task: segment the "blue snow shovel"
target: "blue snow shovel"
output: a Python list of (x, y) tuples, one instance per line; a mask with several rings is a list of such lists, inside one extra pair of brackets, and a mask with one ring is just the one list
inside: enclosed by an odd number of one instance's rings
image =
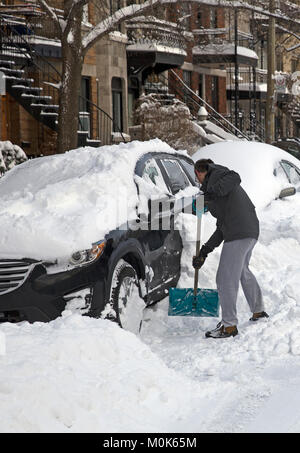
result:
[[(198, 288), (198, 277), (199, 269), (195, 269), (194, 282), (194, 288), (170, 288), (169, 293), (169, 306), (168, 315), (173, 316), (209, 317), (219, 317), (219, 299), (217, 290), (211, 289), (202, 289)], [(200, 251), (201, 225), (202, 219), (202, 215), (204, 211), (204, 196), (202, 196), (197, 198), (197, 203), (202, 205), (200, 209), (196, 207), (197, 221), (197, 231), (196, 252), (196, 256), (198, 256)]]

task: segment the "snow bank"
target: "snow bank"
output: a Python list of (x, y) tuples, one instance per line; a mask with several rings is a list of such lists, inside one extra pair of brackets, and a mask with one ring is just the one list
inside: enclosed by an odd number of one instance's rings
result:
[[(261, 286), (266, 309), (271, 318), (254, 323), (249, 322), (250, 312), (242, 292), (238, 295), (239, 336), (222, 341), (209, 340), (204, 337), (204, 332), (215, 326), (218, 320), (211, 318), (167, 317), (168, 299), (145, 311), (142, 337), (139, 338), (108, 321), (79, 316), (66, 311), (61, 318), (47, 324), (0, 324), (0, 432), (264, 432), (300, 432), (299, 392), (300, 378), (300, 264), (300, 193), (295, 196), (275, 201), (260, 209), (260, 237), (252, 256), (251, 267)], [(179, 287), (192, 287), (194, 275), (191, 263), (195, 248), (196, 217), (190, 215), (181, 231), (184, 247), (181, 264), (182, 270)], [(214, 287), (221, 247), (209, 255), (199, 274), (199, 287)], [(209, 218), (205, 217), (205, 232)]]
[(73, 150), (61, 155), (47, 156), (26, 162), (8, 172), (0, 181), (0, 257), (50, 259), (69, 256), (76, 251), (90, 248), (92, 243), (103, 239), (106, 233), (128, 220), (136, 218), (137, 192), (134, 180), (134, 171), (137, 160), (145, 153), (153, 151), (174, 152), (172, 148), (160, 140), (153, 140), (148, 142), (135, 142), (98, 148), (87, 147)]
[(274, 177), (273, 170), (277, 167), (280, 160), (283, 159), (290, 161), (300, 168), (300, 161), (285, 151), (273, 146), (258, 142), (232, 141), (227, 141), (201, 147), (192, 157), (194, 161), (203, 158), (210, 158), (217, 164), (223, 165), (239, 173), (242, 181), (241, 185), (243, 186), (257, 208), (261, 208), (265, 206), (277, 197), (282, 189), (290, 186), (286, 178)]
[[(299, 329), (300, 313), (300, 193), (283, 200), (276, 200), (260, 211), (260, 234), (259, 241), (254, 249), (250, 267), (257, 278), (262, 290), (266, 310), (271, 318), (254, 323), (248, 322), (251, 314), (241, 288), (238, 297), (239, 336), (223, 341), (209, 340), (204, 337), (205, 331), (215, 327), (219, 319), (211, 318), (167, 317), (168, 299), (158, 305), (155, 311), (148, 310), (146, 328), (144, 332), (143, 339), (151, 348), (170, 368), (181, 371), (188, 378), (201, 383), (203, 394), (214, 388), (213, 398), (208, 399), (205, 395), (192, 425), (195, 432), (299, 432), (300, 426), (299, 394), (300, 376), (300, 333)], [(196, 226), (194, 217), (190, 215), (190, 226), (186, 221), (182, 236), (184, 247), (181, 264), (182, 271), (178, 286), (186, 288), (193, 287), (194, 273), (191, 264), (196, 244), (191, 242), (191, 237), (195, 237)], [(204, 266), (199, 273), (199, 287), (216, 288), (215, 280), (222, 246), (209, 255)]]
[(0, 387), (0, 432), (155, 432), (179, 430), (184, 420), (195, 411), (197, 400), (201, 392), (200, 386), (170, 369), (143, 343), (134, 335), (125, 331), (111, 321), (97, 320), (65, 312), (63, 317), (47, 324), (39, 323), (32, 325), (25, 323), (18, 325), (8, 324), (0, 325), (0, 333), (6, 337), (6, 354), (0, 357), (1, 370)]
[(17, 145), (12, 144), (10, 141), (0, 141), (0, 176), (6, 172), (14, 167), (14, 166), (26, 161), (27, 157), (24, 151)]
[[(67, 312), (60, 318), (48, 324), (38, 323), (0, 324), (0, 431), (5, 432), (250, 432), (300, 432), (299, 394), (300, 377), (300, 262), (300, 193), (285, 200), (277, 200), (261, 211), (261, 231), (259, 242), (254, 249), (251, 267), (261, 286), (269, 318), (256, 324), (248, 322), (251, 313), (241, 291), (238, 298), (239, 336), (221, 342), (204, 338), (204, 332), (215, 326), (218, 320), (213, 318), (167, 318), (168, 299), (145, 311), (143, 329), (141, 338), (123, 330), (110, 321), (92, 319)], [(180, 287), (192, 287), (194, 274), (191, 263), (195, 247), (195, 217), (191, 215), (182, 232), (184, 246)], [(204, 267), (199, 273), (199, 287), (214, 287), (220, 248), (208, 256)]]

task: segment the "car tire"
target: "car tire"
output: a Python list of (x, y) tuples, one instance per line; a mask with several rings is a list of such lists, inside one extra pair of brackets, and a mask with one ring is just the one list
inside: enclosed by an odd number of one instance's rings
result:
[(137, 274), (134, 268), (128, 263), (122, 260), (120, 260), (116, 266), (113, 274), (111, 287), (110, 298), (111, 304), (116, 314), (116, 320), (122, 328), (136, 334), (140, 333), (143, 317), (143, 310), (145, 307), (145, 302), (140, 298), (138, 280)]

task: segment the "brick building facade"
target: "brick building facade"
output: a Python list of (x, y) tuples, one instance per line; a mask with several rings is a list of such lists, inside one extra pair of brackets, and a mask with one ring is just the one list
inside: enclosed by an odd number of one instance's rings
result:
[[(89, 143), (94, 146), (138, 138), (134, 113), (138, 98), (163, 82), (168, 92), (187, 104), (195, 118), (199, 104), (203, 103), (211, 108), (210, 112), (218, 112), (233, 121), (233, 78), (235, 55), (218, 50), (218, 45), (229, 43), (233, 47), (233, 12), (201, 5), (178, 2), (165, 10), (155, 10), (147, 16), (127, 21), (93, 46), (85, 57), (82, 70), (82, 78), (79, 107), (79, 143)], [(25, 68), (26, 78), (34, 80), (32, 84), (35, 89), (43, 88), (42, 93), (49, 97), (45, 110), (34, 100), (36, 109), (44, 110), (41, 118), (16, 96), (11, 89), (1, 96), (1, 140), (9, 140), (22, 147), (29, 156), (56, 153), (55, 110), (59, 101), (56, 85), (60, 78), (55, 71), (61, 71), (61, 53), (59, 39), (51, 22), (35, 3), (23, 0), (5, 0), (0, 7), (0, 12), (3, 22), (12, 21), (9, 39), (27, 40), (31, 48), (40, 54), (39, 62), (45, 64), (44, 73), (32, 65)], [(84, 10), (82, 26), (83, 34), (106, 15), (123, 6), (144, 2), (139, 0), (103, 0), (100, 8), (96, 2), (91, 2)], [(252, 58), (240, 56), (239, 71), (244, 67), (250, 82), (254, 68), (258, 66), (258, 75), (262, 77), (264, 52), (259, 47), (252, 49)], [(239, 14), (239, 46), (243, 46), (243, 53), (251, 44), (251, 15)], [(283, 71), (299, 71), (298, 49), (294, 52), (284, 53), (280, 62)], [(239, 98), (239, 109), (249, 116), (253, 107), (253, 95), (249, 94), (251, 102)], [(49, 4), (55, 8), (58, 15), (63, 15), (64, 0), (49, 0)], [(17, 69), (24, 68), (19, 55), (12, 55), (17, 58)], [(174, 77), (172, 69), (182, 82), (173, 87)], [(296, 39), (289, 38), (290, 47), (297, 44)], [(256, 110), (263, 109), (263, 105), (256, 101)], [(285, 118), (280, 129), (287, 131)], [(286, 36), (281, 32), (280, 38), (284, 43)], [(249, 133), (249, 124), (241, 124)], [(6, 56), (1, 55), (1, 62)], [(258, 119), (263, 125), (263, 118)], [(10, 60), (8, 51), (6, 57)], [(191, 90), (191, 97), (187, 87)]]

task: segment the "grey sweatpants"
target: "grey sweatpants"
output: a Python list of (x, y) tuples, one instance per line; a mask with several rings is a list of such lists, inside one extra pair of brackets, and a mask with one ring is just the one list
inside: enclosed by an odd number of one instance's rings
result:
[(253, 248), (257, 241), (251, 238), (245, 238), (224, 243), (220, 258), (216, 279), (222, 313), (222, 323), (226, 327), (238, 324), (236, 305), (239, 286), (239, 282), (241, 282), (242, 288), (252, 313), (264, 311), (261, 290), (254, 275), (249, 269), (249, 264)]

